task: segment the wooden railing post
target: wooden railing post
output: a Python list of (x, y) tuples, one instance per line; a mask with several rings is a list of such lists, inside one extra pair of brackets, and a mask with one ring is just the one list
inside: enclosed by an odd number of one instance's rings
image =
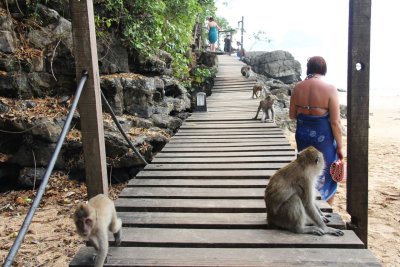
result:
[(354, 230), (367, 248), (368, 242), (368, 142), (369, 120), (369, 83), (370, 61), (370, 35), (371, 13), (371, 0), (350, 0), (349, 9), (349, 30), (348, 63), (348, 99), (347, 103), (348, 113), (348, 163), (347, 198), (347, 210), (351, 216), (351, 220), (349, 228)]
[(73, 47), (76, 66), (76, 76), (78, 81), (83, 71), (88, 71), (89, 77), (79, 102), (79, 111), (81, 122), (81, 127), (85, 162), (86, 180), (89, 198), (101, 193), (108, 194), (107, 174), (103, 124), (99, 76), (97, 50), (94, 20), (93, 4), (93, 0), (70, 0), (71, 15), (72, 21), (72, 30), (74, 49)]

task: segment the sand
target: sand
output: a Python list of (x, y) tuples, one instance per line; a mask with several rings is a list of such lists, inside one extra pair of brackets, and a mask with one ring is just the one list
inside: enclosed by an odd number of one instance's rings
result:
[[(400, 266), (400, 156), (400, 96), (388, 96), (382, 97), (372, 96), (370, 99), (370, 110), (369, 149), (369, 199), (368, 203), (369, 207), (369, 226), (368, 239), (369, 249), (377, 256), (384, 266)], [(346, 199), (345, 200), (346, 190), (345, 185), (340, 185), (339, 192), (334, 207), (345, 207)]]

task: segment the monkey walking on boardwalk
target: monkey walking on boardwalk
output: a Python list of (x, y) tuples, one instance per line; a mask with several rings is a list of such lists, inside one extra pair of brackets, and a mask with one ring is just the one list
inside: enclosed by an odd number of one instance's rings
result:
[(117, 216), (113, 201), (103, 194), (99, 194), (89, 200), (88, 204), (79, 203), (73, 215), (73, 219), (75, 223), (78, 234), (88, 240), (92, 243), (97, 253), (94, 265), (96, 267), (102, 267), (107, 256), (108, 250), (108, 231), (112, 232), (117, 246), (121, 244), (121, 234), (122, 222)]
[[(315, 182), (316, 178), (322, 174), (324, 169), (325, 163), (322, 153), (313, 147), (309, 147), (300, 152), (297, 158), (286, 166), (276, 172), (270, 179), (265, 191), (265, 199), (268, 224), (281, 228), (289, 230), (296, 233), (320, 235), (329, 234), (341, 237), (344, 233), (340, 230), (326, 226), (318, 210), (314, 201)], [(310, 222), (314, 225), (310, 226), (306, 225)]]
[(263, 86), (259, 84), (255, 84), (253, 87), (252, 92), (252, 98), (259, 98), (261, 95), (263, 88)]
[[(255, 117), (252, 118), (256, 120), (261, 109), (263, 113), (262, 115), (261, 122), (265, 122), (268, 120), (275, 122), (274, 115), (274, 110), (273, 106), (276, 99), (277, 101), (277, 97), (275, 96), (276, 95), (268, 94), (265, 99), (260, 101)], [(271, 113), (271, 118), (269, 114), (269, 113)]]

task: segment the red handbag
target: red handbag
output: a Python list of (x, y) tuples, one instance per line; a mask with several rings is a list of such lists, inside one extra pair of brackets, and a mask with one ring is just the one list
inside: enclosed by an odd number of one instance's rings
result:
[(345, 162), (339, 159), (339, 160), (333, 162), (330, 167), (330, 173), (333, 180), (338, 183), (341, 182), (346, 182), (347, 178), (346, 171), (346, 167)]

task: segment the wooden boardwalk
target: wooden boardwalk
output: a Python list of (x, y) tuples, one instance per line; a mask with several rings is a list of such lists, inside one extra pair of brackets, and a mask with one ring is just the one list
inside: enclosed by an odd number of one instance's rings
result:
[[(272, 229), (267, 226), (263, 193), (269, 178), (275, 171), (294, 159), (295, 153), (277, 125), (253, 120), (259, 100), (251, 98), (254, 81), (248, 80), (241, 76), (240, 69), (243, 64), (230, 56), (219, 56), (219, 70), (212, 96), (207, 98), (208, 113), (195, 113), (187, 119), (178, 132), (148, 166), (136, 176), (122, 192), (116, 202), (118, 213), (123, 221), (122, 247), (110, 247), (106, 266), (369, 266), (381, 266), (369, 250), (363, 249), (363, 245), (353, 231), (344, 230), (344, 237), (303, 235)], [(326, 202), (318, 200), (318, 207), (330, 217), (330, 226), (343, 229), (345, 226), (339, 215), (335, 214)], [(93, 249), (87, 247), (80, 250), (69, 266), (90, 266)]]

